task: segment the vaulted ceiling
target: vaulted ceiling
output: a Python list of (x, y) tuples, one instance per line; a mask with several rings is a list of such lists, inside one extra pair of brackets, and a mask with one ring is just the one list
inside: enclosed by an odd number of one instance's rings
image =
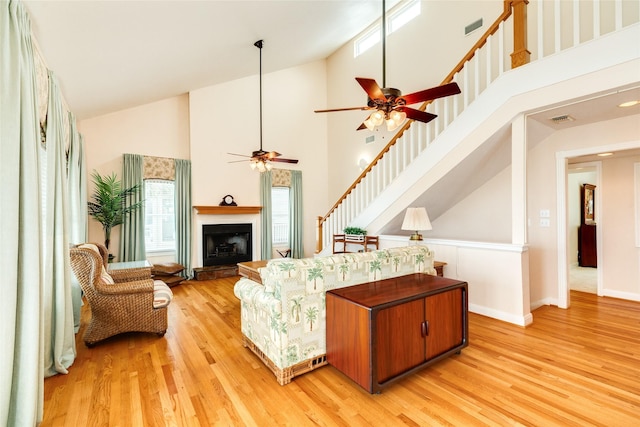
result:
[[(330, 1), (306, 0), (284, 1), (184, 1), (180, 0), (168, 1), (25, 1), (31, 19), (32, 30), (49, 69), (55, 72), (69, 107), (79, 119), (83, 119), (174, 96), (199, 88), (256, 74), (258, 67), (258, 55), (252, 43), (264, 38), (263, 69), (265, 73), (326, 58), (381, 16), (381, 2), (368, 0)], [(398, 2), (387, 1), (387, 8)]]

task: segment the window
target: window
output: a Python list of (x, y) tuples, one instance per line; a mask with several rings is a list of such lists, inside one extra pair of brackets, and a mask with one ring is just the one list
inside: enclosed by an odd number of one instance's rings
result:
[(147, 252), (175, 251), (175, 214), (174, 185), (174, 181), (158, 180), (145, 180), (144, 184), (145, 198), (145, 246)]
[[(416, 17), (421, 14), (421, 2), (418, 0), (412, 0), (387, 15), (387, 34), (391, 34), (399, 29), (407, 23)], [(354, 43), (354, 57), (359, 56), (378, 43), (381, 39), (380, 25), (376, 25), (376, 26), (357, 38)]]
[(381, 34), (380, 29), (376, 27), (363, 35), (363, 36), (357, 39), (354, 45), (354, 58), (360, 55), (379, 42)]
[(272, 187), (272, 243), (274, 248), (288, 248), (290, 245), (289, 241), (290, 219), (290, 211), (289, 207), (290, 199), (290, 191), (289, 187)]
[(421, 2), (417, 0), (413, 0), (396, 11), (391, 14), (390, 15), (387, 21), (387, 32), (390, 34), (396, 31), (410, 21), (421, 14)]

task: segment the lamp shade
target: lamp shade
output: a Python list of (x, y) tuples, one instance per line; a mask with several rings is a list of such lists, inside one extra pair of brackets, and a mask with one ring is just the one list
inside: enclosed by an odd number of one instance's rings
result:
[(416, 232), (411, 236), (411, 240), (422, 240), (422, 236), (417, 232), (423, 230), (431, 230), (432, 227), (425, 207), (409, 207), (406, 211), (403, 223), (401, 227), (402, 230), (408, 230)]

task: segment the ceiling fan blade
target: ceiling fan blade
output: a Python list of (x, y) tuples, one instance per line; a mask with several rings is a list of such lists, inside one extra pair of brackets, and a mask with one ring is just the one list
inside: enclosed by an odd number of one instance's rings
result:
[(421, 91), (401, 96), (405, 101), (406, 104), (408, 105), (444, 97), (452, 95), (462, 93), (457, 83), (453, 82), (447, 84), (435, 87)]
[(269, 161), (276, 162), (288, 163), (297, 164), (299, 160), (295, 159), (277, 158), (276, 158), (273, 158)]
[(414, 120), (422, 122), (427, 123), (436, 118), (437, 115), (425, 112), (408, 107), (399, 107), (396, 111), (405, 112), (408, 118)]
[(387, 97), (383, 94), (382, 90), (374, 79), (356, 77), (356, 79), (361, 86), (366, 92), (370, 99), (374, 100), (382, 100), (383, 102), (387, 102)]
[(361, 123), (359, 127), (355, 130), (359, 131), (357, 130), (362, 130), (367, 128), (364, 123)]
[(251, 159), (248, 159), (244, 160), (239, 160), (226, 162), (229, 163), (233, 163), (246, 162), (251, 161)]
[(318, 110), (314, 110), (315, 113), (334, 112), (341, 111), (360, 110), (366, 110), (371, 109), (371, 107), (365, 106), (361, 107), (356, 107), (342, 108), (332, 109)]
[(230, 153), (226, 153), (230, 155), (245, 157), (249, 157), (249, 158), (252, 156), (242, 155), (244, 154)]
[(281, 154), (277, 152), (273, 151), (269, 152), (268, 152), (263, 156), (270, 160), (274, 160), (277, 157), (281, 156)]

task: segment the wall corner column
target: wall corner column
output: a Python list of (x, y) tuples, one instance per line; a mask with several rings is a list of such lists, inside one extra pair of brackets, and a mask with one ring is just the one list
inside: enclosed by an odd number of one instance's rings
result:
[(525, 245), (527, 242), (527, 206), (526, 177), (527, 173), (526, 156), (526, 118), (523, 114), (519, 114), (512, 122), (512, 182), (512, 243)]

